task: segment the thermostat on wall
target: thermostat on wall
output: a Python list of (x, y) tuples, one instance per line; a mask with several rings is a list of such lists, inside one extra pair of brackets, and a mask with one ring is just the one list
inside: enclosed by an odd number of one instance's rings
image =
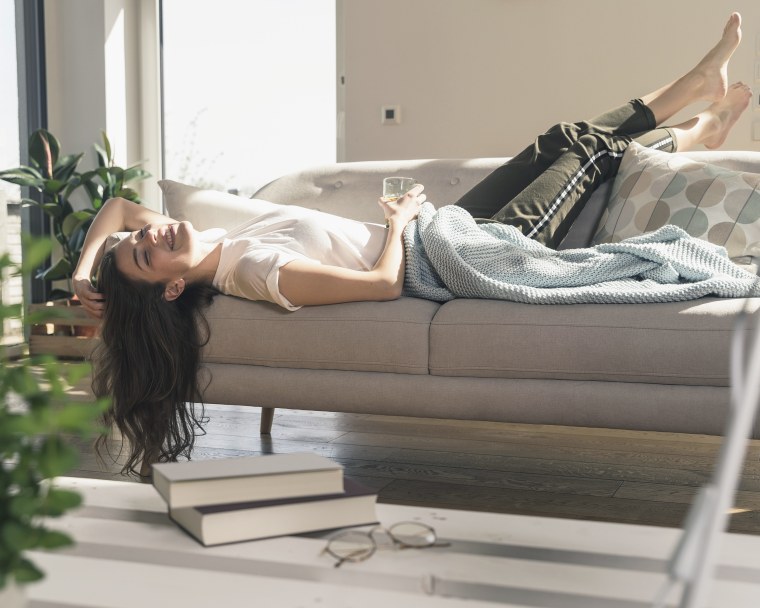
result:
[(388, 106), (381, 106), (381, 124), (401, 124), (401, 110), (399, 105), (392, 105)]

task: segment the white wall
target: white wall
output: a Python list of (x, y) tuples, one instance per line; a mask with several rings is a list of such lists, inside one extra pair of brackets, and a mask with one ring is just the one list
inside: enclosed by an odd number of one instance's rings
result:
[[(503, 156), (512, 155), (556, 121), (587, 118), (629, 98), (640, 95), (690, 68), (718, 38), (728, 14), (735, 9), (743, 12), (745, 40), (731, 63), (730, 79), (753, 83), (760, 96), (760, 82), (754, 82), (754, 67), (760, 32), (760, 3), (755, 0), (637, 0), (624, 3), (613, 0), (343, 0), (345, 35), (341, 54), (347, 83), (339, 96), (345, 98), (344, 160)], [(112, 122), (117, 107), (127, 117), (126, 142), (118, 141), (119, 165), (145, 160), (154, 176), (160, 176), (160, 160), (146, 139), (158, 137), (158, 125), (147, 122), (136, 108), (157, 97), (147, 92), (142, 67), (154, 60), (138, 56), (145, 27), (128, 11), (123, 23), (117, 19), (121, 7), (148, 14), (156, 0), (46, 0), (49, 128), (61, 138), (67, 151), (86, 150)], [(126, 77), (126, 87), (106, 87), (106, 42), (116, 26), (125, 27), (126, 64), (118, 68)], [(752, 121), (760, 121), (760, 110), (752, 108), (739, 121), (723, 148), (760, 150), (760, 142), (750, 140)], [(380, 105), (401, 104), (403, 124), (390, 126), (380, 125)], [(116, 89), (123, 99), (123, 107), (112, 98)], [(155, 204), (155, 195), (146, 198)]]
[(102, 0), (68, 0), (64, 1), (46, 0), (45, 5), (45, 31), (48, 110), (48, 129), (61, 141), (64, 153), (77, 153), (87, 150), (90, 167), (93, 160), (91, 147), (94, 142), (100, 141), (100, 133), (106, 126), (104, 5)]
[[(756, 95), (760, 93), (760, 81), (755, 81), (754, 63), (760, 60), (760, 3), (755, 0), (629, 0), (572, 0), (345, 0), (345, 135), (345, 160), (498, 156), (511, 156), (556, 121), (588, 118), (630, 98), (640, 96), (688, 70), (716, 42), (731, 11), (739, 10), (744, 16), (744, 41), (732, 60), (729, 78), (754, 85)], [(751, 107), (736, 125), (724, 148), (760, 150), (760, 142), (751, 140), (752, 121), (760, 121), (760, 110)], [(380, 125), (380, 106), (386, 104), (402, 105), (402, 125)]]
[(115, 164), (125, 167), (139, 163), (154, 176), (153, 180), (129, 185), (139, 191), (146, 205), (160, 210), (160, 196), (154, 180), (161, 178), (160, 127), (157, 114), (160, 104), (157, 93), (157, 39), (151, 40), (152, 13), (156, 8), (156, 0), (45, 0), (45, 29), (48, 111), (48, 128), (61, 142), (64, 153), (87, 152), (80, 169), (95, 167), (94, 143), (102, 144), (101, 131), (106, 131), (112, 144)]

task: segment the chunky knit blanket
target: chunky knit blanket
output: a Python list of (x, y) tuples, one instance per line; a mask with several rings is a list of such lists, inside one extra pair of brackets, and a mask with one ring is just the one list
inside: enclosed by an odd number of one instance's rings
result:
[(656, 231), (615, 243), (603, 244), (583, 249), (554, 251), (526, 237), (515, 227), (495, 223), (479, 224), (464, 209), (451, 205), (436, 210), (430, 203), (423, 203), (418, 218), (407, 226), (404, 233), (406, 264), (404, 295), (443, 302), (456, 298), (486, 298), (538, 304), (609, 303), (641, 303), (682, 301), (710, 295), (722, 297), (760, 296), (760, 283), (756, 276), (740, 268), (728, 259), (725, 249), (690, 236), (680, 228), (668, 224)]

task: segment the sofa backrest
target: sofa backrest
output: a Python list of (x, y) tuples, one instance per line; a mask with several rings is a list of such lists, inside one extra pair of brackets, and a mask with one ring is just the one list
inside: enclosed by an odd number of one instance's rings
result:
[[(389, 176), (408, 176), (425, 185), (425, 192), (429, 201), (438, 206), (454, 203), (465, 193), (508, 158), (480, 158), (476, 159), (451, 159), (372, 161), (339, 163), (315, 167), (281, 177), (261, 188), (253, 197), (284, 204), (295, 204), (362, 221), (382, 222), (382, 215), (376, 202), (381, 192), (383, 178)], [(595, 192), (565, 238), (561, 248), (586, 246), (592, 237), (609, 195), (610, 187), (609, 182)], [(689, 157), (741, 171), (760, 172), (760, 152), (707, 151), (684, 153)]]
[(453, 203), (494, 169), (505, 162), (507, 158), (483, 158), (479, 159), (455, 159), (376, 161), (338, 163), (315, 167), (281, 177), (260, 189), (253, 197), (285, 204), (296, 204), (362, 221), (378, 222), (383, 219), (377, 200), (381, 194), (383, 177), (392, 176), (408, 176), (425, 185), (425, 193), (429, 201), (438, 206)]

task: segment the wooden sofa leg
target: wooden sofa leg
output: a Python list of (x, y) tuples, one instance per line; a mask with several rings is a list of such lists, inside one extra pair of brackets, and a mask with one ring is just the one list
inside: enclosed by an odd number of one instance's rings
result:
[(272, 427), (275, 408), (267, 407), (261, 407), (260, 434), (265, 435), (271, 434), (271, 429)]

